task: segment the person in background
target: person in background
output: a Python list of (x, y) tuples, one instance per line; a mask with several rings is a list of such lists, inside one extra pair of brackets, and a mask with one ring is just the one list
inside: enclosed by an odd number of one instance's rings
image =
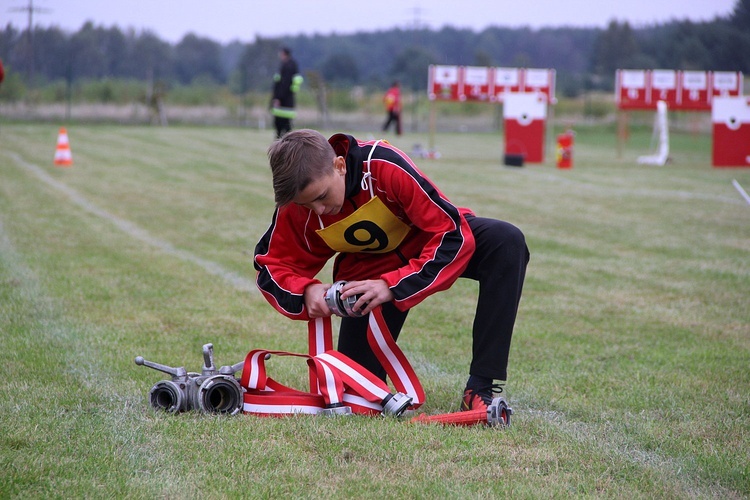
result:
[(395, 124), (396, 134), (400, 136), (402, 132), (401, 121), (401, 110), (402, 106), (401, 99), (400, 84), (398, 81), (394, 81), (384, 96), (384, 102), (387, 115), (382, 131), (387, 131), (391, 124)]
[(274, 117), (274, 123), (276, 131), (276, 137), (280, 138), (286, 133), (292, 130), (292, 120), (296, 117), (295, 102), (295, 95), (298, 91), (302, 83), (302, 76), (300, 75), (297, 63), (291, 54), (291, 50), (287, 47), (282, 47), (279, 52), (280, 64), (278, 73), (274, 75), (271, 108), (271, 112)]

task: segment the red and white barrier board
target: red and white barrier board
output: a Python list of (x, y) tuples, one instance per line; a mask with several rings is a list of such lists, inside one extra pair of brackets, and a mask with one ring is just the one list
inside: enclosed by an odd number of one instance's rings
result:
[(738, 96), (742, 95), (743, 76), (741, 72), (711, 72), (711, 92), (713, 97), (723, 97)]
[(658, 100), (666, 102), (669, 109), (673, 111), (709, 111), (714, 98), (720, 96), (741, 96), (743, 77), (742, 72), (719, 72), (660, 70), (616, 70), (616, 100), (619, 109), (627, 110), (631, 109), (644, 110), (656, 109)]
[(491, 96), (490, 89), (492, 82), (490, 72), (491, 68), (485, 67), (466, 66), (462, 68), (462, 93), (458, 98), (462, 100), (468, 100), (489, 101)]
[(544, 159), (545, 129), (547, 112), (547, 96), (540, 92), (506, 94), (503, 107), (505, 135), (505, 155), (521, 155), (525, 163), (542, 163)]
[(503, 101), (503, 95), (509, 93), (517, 93), (522, 91), (521, 69), (517, 68), (510, 68), (498, 67), (494, 69), (493, 94), (494, 100)]
[(750, 97), (720, 97), (713, 98), (712, 115), (713, 138), (712, 165), (718, 167), (750, 167)]
[(646, 109), (650, 108), (650, 78), (646, 70), (618, 70), (616, 76), (616, 98), (619, 109)]
[(536, 69), (528, 68), (524, 70), (523, 88), (523, 92), (534, 92), (544, 94), (548, 103), (556, 104), (555, 89), (555, 69)]
[(691, 110), (702, 111), (710, 109), (709, 84), (709, 73), (702, 71), (684, 71), (679, 74), (680, 78), (679, 93), (678, 97), (682, 105), (682, 109)]
[(428, 75), (429, 83), (428, 94), (430, 100), (459, 100), (459, 66), (430, 65)]
[(678, 99), (677, 82), (678, 77), (676, 71), (672, 70), (653, 70), (651, 73), (651, 101), (657, 102), (660, 101), (665, 101), (669, 109), (673, 109), (677, 103)]

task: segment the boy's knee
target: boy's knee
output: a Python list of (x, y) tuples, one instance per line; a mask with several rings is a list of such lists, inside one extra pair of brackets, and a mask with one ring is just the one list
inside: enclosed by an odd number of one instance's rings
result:
[(516, 246), (522, 247), (526, 247), (525, 236), (521, 230), (516, 226), (511, 224), (507, 224), (508, 230), (508, 240)]
[(495, 261), (499, 265), (506, 265), (512, 263), (521, 263), (528, 262), (529, 254), (524, 234), (518, 227), (507, 222), (499, 220), (485, 219), (483, 227), (475, 233), (477, 251), (483, 260), (484, 265), (489, 265), (491, 261)]
[(509, 228), (507, 232), (505, 246), (508, 253), (512, 255), (516, 255), (528, 261), (529, 257), (529, 252), (523, 232), (516, 226), (508, 224)]
[(506, 247), (509, 251), (525, 249), (526, 245), (525, 237), (522, 231), (514, 225), (504, 221), (497, 221), (493, 228), (493, 239), (499, 248)]

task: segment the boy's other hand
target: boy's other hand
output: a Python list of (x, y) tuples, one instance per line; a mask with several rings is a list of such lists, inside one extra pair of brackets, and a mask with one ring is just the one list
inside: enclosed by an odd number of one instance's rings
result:
[(332, 284), (326, 284), (318, 283), (316, 284), (312, 284), (306, 287), (304, 293), (304, 298), (305, 306), (308, 312), (308, 316), (313, 319), (323, 317), (328, 317), (332, 315), (331, 311), (325, 300), (325, 294)]
[(376, 307), (384, 303), (392, 301), (394, 298), (393, 294), (384, 280), (349, 281), (343, 288), (341, 294), (342, 299), (355, 295), (361, 295), (353, 307), (354, 311), (359, 311), (362, 315), (366, 315)]

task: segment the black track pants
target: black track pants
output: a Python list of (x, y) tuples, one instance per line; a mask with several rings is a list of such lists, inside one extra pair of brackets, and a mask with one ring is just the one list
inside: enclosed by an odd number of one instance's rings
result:
[(292, 130), (292, 123), (291, 119), (276, 116), (274, 119), (274, 124), (276, 131), (276, 137), (279, 138), (283, 137), (284, 135)]

